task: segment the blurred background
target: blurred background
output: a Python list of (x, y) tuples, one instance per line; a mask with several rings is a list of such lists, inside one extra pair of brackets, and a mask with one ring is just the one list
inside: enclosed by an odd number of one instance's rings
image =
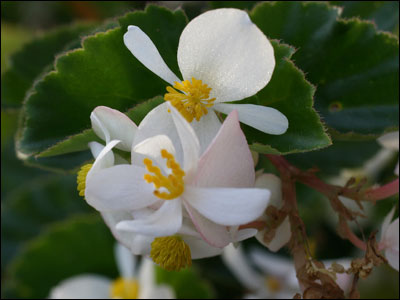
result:
[[(17, 129), (20, 106), (3, 105), (3, 94), (2, 90), (1, 132), (1, 264), (2, 298), (25, 298), (46, 297), (50, 288), (58, 281), (83, 272), (103, 274), (112, 278), (118, 277), (112, 249), (114, 240), (99, 216), (76, 192), (76, 175), (55, 173), (25, 165), (16, 155), (14, 140)], [(133, 10), (141, 10), (149, 3), (165, 6), (171, 9), (181, 7), (190, 19), (209, 9), (224, 6), (237, 7), (250, 10), (258, 1), (217, 2), (195, 1), (1, 1), (1, 75), (12, 67), (13, 58), (24, 46), (56, 27), (81, 21), (100, 22), (126, 13)], [(394, 155), (388, 158), (386, 166), (369, 174), (363, 166), (380, 151), (380, 147), (375, 141), (365, 142), (341, 142), (321, 151), (305, 154), (289, 155), (288, 159), (296, 165), (305, 168), (317, 165), (321, 170), (321, 176), (332, 182), (343, 184), (352, 176), (368, 176), (376, 182), (388, 182), (394, 178), (393, 171), (398, 158)], [(181, 298), (241, 298), (247, 291), (224, 264), (220, 257), (194, 261), (192, 269), (181, 274), (166, 274), (159, 270), (158, 277), (170, 281)], [(300, 185), (297, 187), (301, 214), (309, 230), (310, 242), (317, 259), (336, 259), (344, 257), (355, 257), (360, 254), (350, 243), (339, 238), (335, 230), (337, 220), (326, 200), (314, 191)], [(378, 28), (398, 35), (398, 1), (359, 2), (355, 1), (335, 1), (331, 3), (343, 7), (342, 17), (358, 17), (375, 22)], [(360, 282), (361, 298), (399, 298), (398, 273), (386, 265), (375, 270), (369, 278)], [(378, 203), (374, 209), (368, 208), (369, 218), (360, 222), (367, 233), (379, 227), (384, 217), (398, 201), (398, 196)], [(257, 168), (270, 172), (276, 172), (265, 158), (260, 157)], [(255, 247), (261, 247), (255, 239), (250, 239), (243, 244), (245, 250)], [(287, 250), (283, 249), (278, 254), (284, 257), (289, 257)]]

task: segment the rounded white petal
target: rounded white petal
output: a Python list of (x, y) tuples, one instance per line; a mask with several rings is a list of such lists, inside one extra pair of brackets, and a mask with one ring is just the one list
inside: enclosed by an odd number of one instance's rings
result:
[(164, 202), (161, 207), (152, 214), (142, 219), (136, 219), (129, 221), (122, 221), (116, 225), (117, 230), (126, 231), (153, 236), (168, 236), (177, 233), (180, 228), (182, 224), (182, 207), (181, 200), (179, 198), (165, 201)]
[(222, 103), (215, 105), (214, 109), (223, 113), (227, 114), (236, 109), (239, 115), (239, 121), (245, 124), (255, 128), (261, 131), (269, 134), (278, 135), (285, 133), (287, 131), (289, 124), (288, 120), (284, 114), (273, 108), (259, 105), (247, 104), (232, 104)]
[(216, 102), (240, 100), (255, 94), (268, 83), (272, 75), (275, 65), (274, 50), (267, 38), (256, 25), (252, 23), (246, 11), (230, 8), (207, 11), (195, 18), (186, 26), (181, 35), (178, 48), (178, 63), (183, 77), (186, 81), (195, 78), (201, 80), (212, 88), (210, 98), (217, 97)]
[(226, 265), (240, 282), (247, 288), (250, 290), (258, 290), (263, 284), (263, 278), (251, 267), (249, 263), (246, 259), (240, 246), (235, 248), (232, 244), (224, 248), (222, 255), (223, 260)]
[[(112, 151), (112, 149), (121, 141), (115, 140), (114, 140), (110, 142), (104, 147), (103, 147), (99, 154), (97, 156), (95, 161), (87, 174), (86, 179), (86, 183), (90, 180), (93, 175), (97, 173), (101, 170), (112, 167), (114, 164), (114, 155)], [(87, 188), (85, 191), (85, 198), (86, 196)], [(96, 151), (100, 149), (99, 147)]]
[(283, 206), (282, 196), (281, 181), (279, 177), (274, 174), (269, 173), (265, 173), (260, 175), (256, 177), (255, 183), (255, 187), (260, 188), (264, 188), (270, 190), (271, 194), (269, 205), (272, 205), (279, 209)]
[(128, 26), (128, 31), (124, 35), (124, 41), (125, 45), (130, 51), (144, 66), (164, 80), (172, 85), (177, 81), (180, 82), (180, 79), (171, 71), (162, 58), (159, 52), (154, 44), (151, 40), (139, 27), (130, 25), (132, 26)]
[(147, 183), (144, 179), (144, 175), (147, 171), (143, 168), (130, 165), (118, 165), (105, 169), (101, 170), (92, 175), (86, 182), (86, 188), (85, 197), (88, 203), (99, 211), (106, 211), (129, 210), (139, 209), (150, 205), (159, 200), (158, 198), (153, 195), (154, 188), (152, 184)]
[(392, 132), (385, 134), (377, 139), (378, 142), (384, 147), (388, 149), (395, 150), (399, 151), (399, 131), (395, 131), (397, 132)]
[(260, 230), (256, 235), (257, 240), (262, 244), (267, 247), (270, 251), (275, 252), (279, 250), (281, 248), (288, 243), (291, 237), (291, 231), (289, 218), (288, 215), (278, 227), (277, 227), (274, 238), (268, 243), (267, 244), (264, 240), (264, 235), (266, 231), (267, 230)]
[(270, 193), (267, 189), (245, 188), (202, 188), (190, 186), (187, 186), (182, 197), (201, 214), (215, 223), (222, 225), (231, 226), (245, 224), (258, 218), (263, 212), (268, 204)]
[(137, 130), (136, 124), (128, 117), (124, 114), (114, 109), (108, 107), (102, 106), (97, 106), (92, 112), (90, 118), (92, 123), (92, 127), (96, 134), (101, 138), (107, 143), (112, 140), (120, 140), (121, 142), (116, 148), (126, 151), (131, 151), (133, 140)]
[(131, 252), (128, 248), (119, 243), (116, 243), (114, 247), (114, 251), (116, 259), (118, 269), (121, 277), (126, 278), (134, 278), (134, 271), (136, 263), (136, 258)]
[(216, 247), (214, 247), (210, 245), (200, 238), (189, 236), (182, 235), (182, 238), (190, 248), (191, 254), (192, 259), (198, 259), (215, 256), (219, 255), (222, 253), (223, 249)]
[(110, 290), (111, 280), (105, 277), (99, 275), (91, 274), (83, 274), (81, 275), (75, 276), (62, 281), (55, 287), (50, 291), (49, 298), (52, 299), (110, 299)]
[(218, 133), (201, 157), (199, 162), (196, 176), (194, 184), (203, 187), (254, 187), (255, 174), (252, 156), (248, 146), (247, 141), (239, 125), (237, 112), (235, 111), (228, 115)]

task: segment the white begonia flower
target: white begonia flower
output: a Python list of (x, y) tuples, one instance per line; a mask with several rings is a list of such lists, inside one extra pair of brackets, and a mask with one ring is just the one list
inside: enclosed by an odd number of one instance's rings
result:
[[(395, 131), (397, 132), (391, 132), (379, 137), (377, 141), (385, 148), (396, 152), (399, 152), (399, 131)], [(398, 162), (395, 169), (394, 173), (398, 176), (399, 176), (399, 162)]]
[(378, 246), (380, 250), (384, 250), (385, 256), (388, 261), (389, 265), (393, 267), (395, 270), (399, 271), (399, 218), (397, 218), (393, 221), (392, 221), (395, 211), (395, 206), (388, 214), (385, 218), (381, 230), (381, 238)]
[[(247, 13), (241, 10), (230, 8), (225, 8), (208, 11), (190, 21), (181, 34), (177, 51), (177, 61), (183, 78), (183, 82), (170, 70), (160, 55), (156, 47), (148, 36), (138, 26), (130, 26), (124, 36), (124, 43), (134, 56), (146, 67), (172, 86), (167, 88), (168, 93), (163, 98), (172, 104), (192, 125), (199, 137), (202, 151), (209, 144), (218, 131), (221, 124), (213, 110), (228, 114), (234, 110), (238, 111), (240, 121), (259, 130), (271, 134), (283, 134), (288, 129), (288, 120), (284, 115), (274, 108), (249, 104), (228, 104), (224, 102), (238, 101), (254, 95), (268, 84), (271, 78), (275, 65), (274, 50), (268, 39), (256, 25), (252, 23)], [(162, 110), (167, 111), (167, 106), (164, 102)]]
[[(238, 226), (251, 221), (258, 217), (268, 203), (269, 191), (265, 189), (255, 189), (253, 161), (244, 136), (240, 128), (236, 112), (232, 112), (227, 118), (215, 139), (204, 154), (200, 158), (198, 141), (191, 127), (174, 108), (170, 106), (178, 137), (173, 137), (175, 148), (170, 138), (164, 135), (153, 135), (148, 122), (142, 122), (138, 128), (134, 138), (132, 154), (132, 165), (109, 166), (92, 171), (96, 165), (103, 166), (111, 148), (120, 142), (116, 139), (108, 143), (98, 156), (85, 181), (85, 195), (87, 202), (100, 211), (116, 237), (135, 253), (147, 253), (149, 244), (153, 246), (158, 243), (155, 237), (170, 238), (164, 243), (177, 239), (182, 240), (190, 247), (194, 245), (192, 257), (200, 258), (219, 254), (221, 248), (232, 242), (253, 236), (257, 231), (253, 229), (238, 230)], [(207, 247), (198, 237), (185, 234), (182, 219), (190, 217), (204, 241), (215, 247)], [(143, 132), (147, 133), (150, 138), (140, 141), (137, 136), (143, 137)], [(114, 113), (109, 115), (108, 122), (112, 123), (112, 118), (117, 117)], [(156, 188), (150, 183), (160, 183)], [(182, 203), (186, 209), (182, 213)], [(163, 258), (171, 253), (164, 253)], [(154, 167), (152, 159), (158, 166)], [(112, 110), (103, 107), (102, 110)]]
[[(275, 235), (271, 241), (267, 242), (265, 241), (264, 236), (268, 229), (268, 228), (263, 229), (258, 231), (256, 235), (257, 240), (271, 251), (276, 252), (286, 244), (288, 243), (291, 237), (291, 231), (289, 219), (287, 215), (280, 225), (276, 228)], [(281, 209), (283, 204), (282, 197), (281, 181), (280, 178), (273, 174), (261, 174), (256, 177), (255, 187), (260, 188), (265, 188), (270, 190), (271, 194), (270, 201), (268, 205), (269, 206), (271, 205), (276, 207), (277, 209)], [(262, 216), (258, 219), (261, 221), (268, 221), (268, 217), (264, 211)]]
[(114, 281), (104, 276), (93, 274), (84, 274), (75, 276), (62, 281), (50, 291), (49, 298), (54, 299), (150, 299), (175, 299), (175, 295), (173, 289), (166, 284), (156, 285), (154, 271), (154, 263), (150, 260), (143, 258), (139, 267), (135, 271), (136, 263), (136, 257), (132, 256), (129, 250), (118, 243), (115, 248), (115, 255), (118, 269), (121, 277)]

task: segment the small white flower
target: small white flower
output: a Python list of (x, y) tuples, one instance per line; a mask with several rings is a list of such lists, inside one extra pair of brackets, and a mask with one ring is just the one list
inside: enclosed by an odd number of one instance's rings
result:
[[(275, 65), (274, 50), (267, 38), (250, 19), (247, 13), (241, 10), (229, 8), (207, 11), (190, 21), (181, 34), (177, 51), (177, 58), (180, 71), (183, 77), (183, 82), (172, 72), (161, 57), (156, 47), (147, 35), (138, 26), (129, 26), (124, 38), (124, 43), (134, 56), (146, 67), (175, 88), (168, 87), (165, 100), (170, 102), (192, 125), (199, 137), (202, 151), (210, 143), (220, 127), (220, 122), (213, 110), (228, 114), (233, 110), (238, 111), (240, 121), (259, 130), (271, 134), (282, 134), (288, 129), (288, 120), (284, 115), (275, 109), (263, 106), (248, 104), (229, 104), (224, 102), (238, 101), (254, 95), (270, 81)], [(162, 104), (161, 115), (168, 110), (166, 104)]]
[(381, 230), (381, 238), (379, 244), (379, 249), (384, 250), (385, 256), (391, 266), (399, 272), (399, 218), (397, 218), (393, 221), (392, 221), (395, 211), (395, 206), (385, 218)]
[[(377, 141), (385, 148), (396, 152), (399, 152), (399, 131), (395, 131), (397, 132), (391, 132), (379, 137)], [(394, 172), (398, 177), (399, 175), (399, 162), (398, 162)]]
[(113, 281), (106, 277), (94, 274), (84, 274), (72, 277), (62, 281), (50, 291), (49, 298), (54, 299), (111, 299), (115, 298), (124, 299), (175, 299), (174, 292), (170, 286), (164, 285), (155, 285), (154, 267), (154, 263), (147, 259), (143, 258), (141, 263), (137, 270), (135, 270), (136, 262), (136, 257), (132, 256), (129, 250), (118, 244), (115, 248), (115, 253), (117, 264), (121, 277)]

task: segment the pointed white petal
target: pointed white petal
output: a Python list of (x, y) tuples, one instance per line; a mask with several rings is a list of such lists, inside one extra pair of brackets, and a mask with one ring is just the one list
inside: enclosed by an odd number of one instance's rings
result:
[(84, 274), (75, 276), (62, 281), (55, 287), (50, 291), (49, 298), (52, 299), (109, 299), (110, 296), (109, 293), (111, 282), (111, 280), (103, 276), (92, 274)]
[(264, 240), (264, 235), (266, 231), (267, 230), (260, 230), (256, 235), (257, 240), (262, 244), (267, 247), (270, 251), (275, 252), (279, 250), (281, 248), (288, 243), (291, 237), (291, 231), (289, 218), (288, 215), (278, 227), (276, 230), (274, 238), (268, 243), (267, 244)]
[(121, 142), (116, 148), (126, 151), (131, 151), (133, 140), (137, 130), (136, 124), (128, 117), (124, 114), (114, 109), (108, 107), (102, 106), (97, 106), (92, 112), (90, 117), (91, 119), (93, 129), (97, 135), (108, 143), (109, 141), (114, 140), (120, 140)]
[(231, 226), (245, 224), (254, 220), (260, 216), (265, 209), (269, 200), (270, 192), (264, 189), (248, 188), (202, 188), (190, 186), (186, 186), (184, 191), (183, 198), (201, 214), (217, 224)]
[(397, 132), (392, 132), (385, 134), (377, 139), (378, 142), (384, 147), (388, 149), (395, 150), (399, 151), (399, 131), (395, 131)]
[(151, 215), (146, 217), (142, 219), (135, 219), (131, 221), (122, 221), (116, 225), (117, 230), (133, 232), (141, 234), (149, 235), (154, 236), (165, 236), (172, 235), (177, 233), (182, 224), (182, 212), (181, 201), (178, 197), (177, 199), (169, 200), (165, 201), (160, 208)]
[(234, 111), (226, 118), (217, 135), (201, 157), (198, 166), (195, 182), (196, 186), (209, 187), (253, 187), (255, 178), (253, 160), (245, 137), (239, 126), (237, 111)]
[(182, 145), (183, 149), (184, 160), (183, 167), (186, 172), (195, 171), (198, 161), (200, 154), (200, 146), (199, 141), (193, 129), (190, 125), (176, 109), (171, 105), (169, 105), (174, 122)]
[(124, 278), (134, 278), (134, 271), (136, 263), (136, 258), (131, 252), (128, 248), (117, 242), (114, 246), (114, 251), (116, 259), (116, 261), (120, 276)]
[[(104, 169), (112, 167), (114, 164), (114, 155), (112, 151), (113, 147), (115, 147), (120, 141), (116, 140), (112, 140), (114, 141), (109, 142), (100, 152), (97, 156), (95, 161), (93, 165), (89, 171), (86, 177), (86, 183), (90, 180), (92, 176), (101, 170)], [(87, 190), (86, 188), (85, 192), (85, 194)], [(95, 150), (99, 150), (99, 148)]]
[(240, 246), (236, 248), (231, 244), (229, 246), (225, 247), (222, 254), (222, 258), (225, 264), (229, 269), (235, 276), (247, 289), (252, 290), (258, 290), (263, 284), (263, 277), (259, 274), (251, 267), (249, 262), (245, 258), (242, 248)]
[(171, 71), (162, 58), (159, 52), (154, 44), (151, 40), (139, 27), (130, 25), (132, 26), (128, 26), (128, 31), (124, 35), (124, 41), (125, 45), (136, 58), (146, 67), (151, 71), (167, 82), (174, 86), (174, 81), (182, 81)]
[(178, 63), (182, 74), (185, 80), (193, 77), (200, 80), (212, 87), (210, 98), (216, 97), (218, 101), (230, 101), (239, 100), (254, 95), (269, 82), (275, 65), (274, 50), (267, 38), (250, 19), (247, 13), (242, 10), (228, 8), (208, 11), (195, 18), (186, 26), (181, 35), (178, 48)]
[(386, 216), (382, 224), (381, 231), (381, 238), (383, 238), (393, 218), (394, 214), (396, 210), (396, 206), (394, 206), (391, 210)]
[(214, 109), (223, 113), (227, 114), (236, 109), (239, 115), (239, 121), (245, 124), (255, 128), (261, 131), (269, 134), (278, 135), (285, 133), (289, 126), (287, 117), (277, 110), (273, 108), (259, 105), (247, 104), (232, 104), (223, 103), (215, 105)]
[(94, 158), (97, 158), (101, 151), (102, 151), (104, 147), (105, 146), (99, 143), (94, 141), (95, 142), (89, 142), (88, 145)]
[(211, 143), (217, 134), (222, 125), (216, 114), (212, 108), (208, 110), (207, 116), (205, 115), (198, 121), (194, 120), (190, 123), (195, 132), (200, 144), (200, 154), (204, 153), (204, 152)]
[(265, 173), (260, 175), (256, 177), (255, 186), (255, 187), (268, 189), (271, 193), (271, 195), (269, 205), (272, 205), (279, 209), (280, 209), (283, 204), (282, 197), (281, 181), (279, 177), (274, 174), (269, 174)]
[(138, 167), (131, 165), (120, 165), (101, 170), (97, 172), (86, 181), (86, 188), (85, 197), (88, 203), (98, 210), (103, 211), (131, 210), (143, 208), (152, 204), (159, 200), (158, 198), (153, 195), (154, 188), (152, 184), (147, 183), (144, 179), (144, 175), (147, 171), (143, 168)]
[(186, 209), (194, 225), (198, 231), (205, 242), (214, 247), (223, 248), (231, 242), (229, 233), (226, 227), (215, 223), (208, 219), (204, 217), (194, 208), (190, 204), (185, 201), (183, 201)]

